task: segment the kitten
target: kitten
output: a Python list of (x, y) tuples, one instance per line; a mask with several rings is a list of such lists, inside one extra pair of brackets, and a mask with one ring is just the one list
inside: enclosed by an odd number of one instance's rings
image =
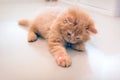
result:
[(90, 17), (83, 11), (79, 9), (73, 8), (71, 8), (63, 12), (59, 11), (49, 11), (44, 13), (40, 15), (34, 20), (30, 22), (26, 20), (21, 20), (19, 23), (20, 25), (29, 26), (28, 37), (28, 41), (31, 42), (36, 41), (37, 39), (37, 34), (41, 35), (41, 36), (47, 40), (49, 47), (49, 49), (51, 53), (54, 57), (58, 65), (64, 67), (69, 67), (71, 64), (71, 60), (66, 51), (66, 48), (67, 44), (70, 44), (71, 48), (72, 48), (79, 51), (83, 51), (85, 50), (85, 46), (84, 43), (90, 39), (90, 33), (97, 33), (97, 30), (95, 28), (94, 23)]

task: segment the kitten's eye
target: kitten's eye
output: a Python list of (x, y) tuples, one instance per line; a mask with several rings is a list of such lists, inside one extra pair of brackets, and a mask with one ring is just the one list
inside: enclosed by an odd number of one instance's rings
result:
[(70, 32), (69, 32), (67, 32), (67, 36), (69, 36), (70, 38), (71, 34)]
[(75, 27), (77, 24), (76, 20), (73, 24)]
[(80, 38), (81, 37), (76, 37), (76, 40), (79, 40)]
[(89, 25), (87, 25), (86, 28), (87, 31), (89, 29)]

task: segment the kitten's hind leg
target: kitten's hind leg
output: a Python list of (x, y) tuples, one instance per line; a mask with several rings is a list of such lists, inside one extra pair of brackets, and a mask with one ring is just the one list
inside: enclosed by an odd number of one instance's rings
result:
[(36, 28), (34, 26), (30, 26), (29, 28), (28, 35), (28, 42), (33, 42), (37, 40)]

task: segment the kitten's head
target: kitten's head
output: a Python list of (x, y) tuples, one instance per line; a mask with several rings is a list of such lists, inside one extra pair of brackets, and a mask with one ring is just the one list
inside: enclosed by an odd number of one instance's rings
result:
[(90, 17), (84, 12), (80, 10), (72, 8), (73, 9), (69, 9), (63, 16), (62, 14), (61, 23), (62, 21), (61, 26), (62, 26), (60, 30), (62, 37), (63, 35), (64, 40), (68, 42), (73, 44), (81, 42), (84, 42), (90, 39), (90, 33), (95, 33), (93, 34), (97, 33), (97, 30), (96, 30), (93, 22), (91, 18), (90, 20)]

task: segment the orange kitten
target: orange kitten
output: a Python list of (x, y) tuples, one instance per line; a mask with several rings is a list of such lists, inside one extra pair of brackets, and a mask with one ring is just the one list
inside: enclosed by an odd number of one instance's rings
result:
[(58, 65), (64, 67), (69, 67), (71, 64), (71, 60), (66, 51), (66, 47), (68, 43), (71, 48), (72, 48), (79, 51), (84, 51), (85, 49), (84, 43), (88, 40), (90, 39), (90, 33), (97, 33), (97, 29), (96, 31), (94, 24), (92, 20), (86, 13), (79, 9), (73, 8), (71, 8), (61, 13), (61, 11), (49, 11), (44, 13), (40, 15), (34, 20), (30, 22), (26, 20), (21, 20), (19, 23), (20, 25), (29, 26), (28, 36), (28, 40), (29, 42), (33, 42), (33, 41), (37, 40), (37, 35), (35, 34), (39, 34), (40, 35), (48, 41), (49, 48), (51, 53), (54, 57)]

